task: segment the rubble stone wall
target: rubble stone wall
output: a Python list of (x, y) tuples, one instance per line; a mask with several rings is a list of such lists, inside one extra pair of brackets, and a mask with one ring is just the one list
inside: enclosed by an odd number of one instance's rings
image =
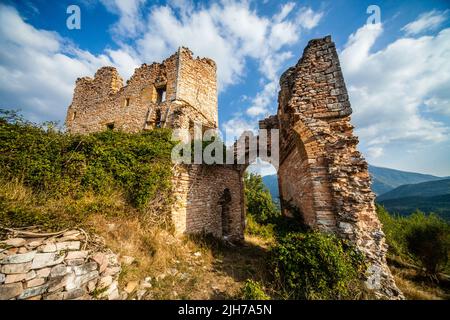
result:
[[(279, 175), (282, 209), (286, 213), (294, 207), (299, 210), (307, 224), (320, 230), (334, 232), (355, 244), (365, 255), (370, 265), (366, 282), (367, 286), (381, 296), (391, 298), (401, 298), (401, 293), (396, 286), (387, 265), (385, 256), (387, 248), (381, 226), (376, 214), (374, 202), (375, 197), (370, 187), (371, 182), (367, 163), (357, 148), (358, 139), (353, 133), (353, 127), (350, 122), (351, 108), (335, 46), (330, 37), (310, 41), (297, 65), (288, 69), (280, 79), (279, 105), (277, 115), (280, 132), (280, 158)], [(274, 120), (269, 119), (261, 125), (266, 126)]]
[(118, 258), (115, 254), (105, 247), (99, 238), (88, 239), (86, 234), (78, 230), (71, 230), (56, 236), (36, 237), (14, 237), (0, 241), (0, 300), (48, 300), (97, 299), (120, 299), (118, 284), (118, 278), (121, 268)]
[[(187, 166), (183, 165), (176, 168), (174, 178), (174, 187), (175, 203), (172, 213), (172, 217), (177, 233), (209, 233), (220, 238), (226, 237), (229, 241), (239, 241), (243, 240), (244, 225), (244, 211), (243, 178), (240, 170), (232, 165), (191, 165)], [(229, 189), (229, 196), (226, 195), (226, 189)]]

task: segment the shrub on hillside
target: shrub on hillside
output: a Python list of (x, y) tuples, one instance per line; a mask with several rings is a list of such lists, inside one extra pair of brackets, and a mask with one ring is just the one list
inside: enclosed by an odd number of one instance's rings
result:
[(247, 279), (242, 288), (240, 293), (241, 299), (246, 300), (269, 300), (270, 298), (264, 291), (262, 286), (258, 281), (254, 281), (250, 279)]
[(106, 131), (88, 135), (69, 135), (56, 130), (51, 126), (39, 126), (25, 121), (13, 113), (0, 110), (0, 149), (1, 177), (6, 180), (17, 180), (39, 193), (44, 193), (55, 197), (68, 195), (76, 197), (79, 192), (91, 191), (97, 194), (107, 194), (114, 190), (118, 190), (124, 193), (129, 203), (138, 208), (145, 208), (154, 198), (170, 199), (171, 179), (172, 174), (170, 157), (173, 144), (170, 130), (162, 129), (136, 134), (113, 131)]
[(247, 210), (247, 214), (252, 215), (256, 223), (265, 224), (273, 222), (276, 219), (282, 215), (274, 203), (272, 199), (271, 195), (269, 191), (264, 184), (260, 175), (255, 174), (251, 173), (245, 173), (244, 179), (245, 185), (245, 193)]
[(359, 278), (366, 268), (363, 262), (363, 256), (354, 249), (332, 235), (316, 232), (309, 232), (305, 233), (291, 233), (280, 239), (277, 245), (271, 251), (271, 262), (274, 270), (275, 280), (289, 299), (339, 299), (352, 298), (359, 289), (360, 282)]
[(382, 223), (384, 232), (386, 236), (386, 241), (389, 246), (389, 253), (404, 260), (420, 265), (425, 268), (429, 274), (434, 274), (443, 269), (449, 270), (448, 258), (450, 250), (450, 227), (448, 223), (436, 215), (432, 214), (427, 215), (420, 211), (417, 211), (409, 216), (394, 216), (390, 214), (381, 206), (377, 206), (377, 211), (379, 218)]
[(444, 269), (448, 262), (448, 258), (450, 251), (450, 229), (448, 224), (436, 215), (431, 215), (427, 216), (421, 212), (415, 212), (409, 219), (410, 223), (405, 233), (406, 244), (409, 251), (415, 258), (425, 269), (427, 273), (433, 276), (437, 275), (437, 273)]

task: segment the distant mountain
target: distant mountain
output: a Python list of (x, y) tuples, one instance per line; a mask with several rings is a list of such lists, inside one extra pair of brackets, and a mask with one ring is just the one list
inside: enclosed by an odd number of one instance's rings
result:
[(270, 192), (273, 200), (278, 203), (279, 201), (279, 196), (278, 179), (277, 175), (267, 175), (262, 177), (263, 182)]
[(377, 202), (382, 205), (392, 214), (409, 215), (418, 209), (426, 213), (430, 213), (432, 212), (438, 215), (444, 219), (450, 222), (450, 194), (444, 194), (446, 195), (441, 195), (429, 197), (419, 197), (415, 196), (411, 197), (406, 197), (394, 199), (389, 199)]
[(409, 215), (418, 209), (426, 213), (434, 212), (443, 218), (450, 221), (450, 179), (442, 179), (444, 180), (431, 181), (414, 184), (403, 185), (377, 197), (376, 202), (383, 205), (389, 212), (404, 215)]
[(445, 179), (446, 178), (431, 175), (427, 174), (423, 174), (398, 170), (387, 168), (373, 166), (369, 164), (369, 172), (372, 177), (372, 189), (377, 195), (381, 195), (402, 185), (409, 184), (414, 184), (429, 181), (433, 181)]
[(381, 201), (391, 199), (395, 199), (409, 197), (432, 197), (434, 196), (450, 194), (450, 179), (442, 179), (444, 180), (430, 181), (414, 184), (408, 184), (400, 186), (392, 190), (377, 197), (377, 201)]

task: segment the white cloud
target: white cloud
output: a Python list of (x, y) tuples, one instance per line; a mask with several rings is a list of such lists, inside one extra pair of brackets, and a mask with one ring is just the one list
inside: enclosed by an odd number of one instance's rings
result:
[(146, 1), (147, 0), (101, 0), (102, 4), (111, 12), (115, 14), (119, 15), (119, 21), (113, 25), (112, 29), (114, 33), (120, 36), (125, 37), (133, 37), (142, 31), (143, 27), (141, 13), (141, 11)]
[(385, 148), (396, 145), (406, 149), (413, 149), (421, 145), (445, 141), (449, 136), (448, 127), (441, 121), (434, 120), (430, 115), (426, 115), (426, 111), (448, 112), (448, 101), (450, 101), (450, 29), (443, 30), (434, 36), (425, 36), (417, 38), (402, 38), (398, 39), (379, 51), (371, 52), (373, 46), (384, 30), (380, 25), (365, 25), (351, 35), (344, 49), (340, 54), (341, 62), (354, 112), (353, 119), (355, 123), (364, 148), (368, 150), (369, 162), (383, 154)]
[(0, 53), (0, 95), (2, 99), (1, 108), (21, 108), (25, 116), (33, 121), (39, 121), (53, 119), (63, 120), (72, 96), (75, 80), (79, 77), (88, 75), (92, 76), (99, 67), (106, 65), (113, 65), (117, 63), (120, 70), (126, 73), (130, 67), (125, 54), (119, 50), (115, 51), (111, 50), (105, 54), (95, 56), (88, 52), (77, 48), (54, 32), (37, 29), (25, 22), (14, 8), (4, 5), (0, 5), (0, 42), (2, 46)]
[(317, 26), (323, 16), (323, 12), (316, 12), (314, 11), (310, 8), (302, 8), (299, 12), (297, 19), (301, 27), (308, 29), (311, 29)]
[(406, 35), (416, 35), (427, 31), (431, 31), (437, 29), (447, 18), (449, 10), (441, 11), (433, 10), (422, 14), (414, 21), (405, 25), (402, 29), (402, 31), (405, 31)]

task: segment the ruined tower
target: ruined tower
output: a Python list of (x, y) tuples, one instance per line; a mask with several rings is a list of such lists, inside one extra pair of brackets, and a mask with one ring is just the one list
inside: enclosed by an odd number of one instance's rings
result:
[(216, 77), (216, 66), (213, 60), (205, 58), (193, 58), (190, 50), (186, 48), (180, 48), (177, 53), (168, 58), (161, 63), (144, 64), (136, 70), (125, 86), (115, 67), (104, 67), (98, 70), (93, 78), (84, 77), (77, 80), (73, 99), (67, 113), (66, 125), (70, 133), (88, 133), (111, 129), (129, 132), (136, 132), (152, 129), (156, 127), (189, 128), (193, 122), (199, 122), (206, 128), (217, 128), (218, 124), (217, 92)]

